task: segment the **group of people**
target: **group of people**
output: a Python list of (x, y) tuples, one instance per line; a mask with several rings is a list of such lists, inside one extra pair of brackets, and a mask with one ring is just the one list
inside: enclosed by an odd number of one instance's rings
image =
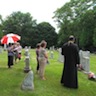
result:
[[(80, 66), (79, 50), (79, 49), (76, 43), (73, 42), (75, 42), (75, 38), (72, 34), (70, 37), (69, 35), (69, 39), (68, 42), (67, 42), (63, 44), (61, 54), (64, 55), (64, 66), (61, 78), (61, 84), (65, 86), (66, 87), (70, 88), (74, 88), (77, 89), (78, 87), (78, 77), (77, 70), (77, 66)], [(45, 75), (45, 67), (48, 61), (48, 55), (46, 50), (47, 42), (44, 40), (42, 40), (40, 44), (39, 42), (36, 46), (36, 54), (37, 64), (36, 73), (38, 73), (40, 78), (43, 80), (46, 80)], [(15, 58), (15, 62), (17, 59), (17, 57), (20, 61), (21, 57), (21, 51), (22, 47), (21, 47), (20, 43), (17, 43), (13, 45), (11, 44), (9, 44), (8, 49), (8, 68), (10, 68), (13, 64), (14, 56)]]
[[(79, 49), (76, 43), (75, 42), (75, 38), (72, 34), (70, 37), (69, 35), (69, 39), (68, 42), (67, 42), (63, 44), (61, 53), (64, 57), (64, 66), (61, 78), (61, 81), (60, 81), (62, 85), (69, 88), (73, 88), (77, 89), (78, 87), (78, 78), (77, 69), (78, 67), (76, 66), (80, 66), (79, 50)], [(36, 50), (37, 60), (37, 73), (39, 73), (40, 78), (44, 80), (45, 80), (44, 74), (45, 68), (48, 58), (48, 57), (47, 53), (45, 49), (47, 44), (45, 41), (40, 42), (42, 43), (37, 44)]]
[(47, 42), (43, 40), (43, 42), (42, 40), (40, 44), (39, 42), (36, 46), (36, 53), (37, 65), (37, 69), (36, 67), (37, 72), (35, 73), (38, 73), (40, 78), (43, 80), (46, 80), (45, 75), (45, 67), (48, 60), (48, 55), (46, 50)]
[(22, 47), (19, 42), (17, 42), (13, 44), (11, 43), (9, 43), (7, 47), (8, 55), (8, 68), (11, 68), (12, 65), (15, 65), (13, 64), (18, 62), (16, 61), (21, 59), (21, 55)]

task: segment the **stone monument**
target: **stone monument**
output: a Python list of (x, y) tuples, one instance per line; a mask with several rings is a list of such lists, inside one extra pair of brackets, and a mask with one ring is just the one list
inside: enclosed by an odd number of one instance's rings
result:
[(30, 57), (28, 49), (26, 49), (25, 52), (25, 65), (24, 72), (26, 72), (26, 73), (30, 71), (31, 67), (30, 69)]
[(64, 57), (61, 53), (61, 48), (58, 49), (59, 53), (59, 57), (58, 60), (63, 63), (64, 61)]
[(54, 56), (53, 51), (50, 51), (50, 57), (52, 60)]
[(22, 90), (34, 90), (34, 84), (33, 79), (34, 81), (33, 72), (34, 71), (29, 71), (27, 75), (23, 81), (21, 87)]
[(80, 57), (80, 65), (81, 63), (83, 70), (84, 68), (85, 73), (89, 73), (90, 71), (90, 52), (88, 51), (83, 51), (81, 49), (79, 53)]
[(0, 46), (0, 53), (2, 53), (2, 46)]

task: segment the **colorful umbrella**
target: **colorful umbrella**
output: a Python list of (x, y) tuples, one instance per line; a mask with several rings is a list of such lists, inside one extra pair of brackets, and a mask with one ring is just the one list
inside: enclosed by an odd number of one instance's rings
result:
[(20, 40), (21, 38), (19, 35), (11, 33), (8, 34), (2, 37), (1, 42), (1, 44), (5, 44), (14, 43)]

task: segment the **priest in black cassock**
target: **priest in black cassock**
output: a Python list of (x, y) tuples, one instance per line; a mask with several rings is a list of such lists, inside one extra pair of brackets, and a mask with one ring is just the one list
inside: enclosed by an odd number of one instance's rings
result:
[(75, 39), (73, 35), (71, 35), (70, 37), (69, 35), (69, 39), (68, 42), (63, 45), (62, 48), (61, 54), (64, 55), (64, 66), (61, 79), (61, 84), (62, 84), (66, 87), (70, 88), (74, 88), (77, 89), (78, 87), (78, 78), (77, 69), (77, 65), (81, 64), (80, 63), (79, 56), (79, 50), (77, 44), (73, 43), (75, 42)]

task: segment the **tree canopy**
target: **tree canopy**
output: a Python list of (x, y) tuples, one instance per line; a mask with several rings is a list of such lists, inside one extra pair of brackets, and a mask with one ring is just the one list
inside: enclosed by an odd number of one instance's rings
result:
[(69, 35), (73, 35), (76, 37), (76, 41), (81, 49), (87, 50), (91, 50), (95, 51), (92, 49), (96, 48), (96, 40), (95, 35), (96, 37), (96, 0), (70, 0), (70, 2), (68, 2), (62, 6), (63, 7), (57, 9), (54, 13), (54, 17), (53, 17), (58, 24), (59, 30), (58, 35), (56, 32), (54, 27), (49, 23), (45, 21), (38, 24), (37, 25), (37, 20), (36, 20), (32, 17), (30, 13), (23, 13), (19, 11), (18, 12), (14, 12), (10, 15), (4, 20), (2, 20), (2, 16), (0, 14), (0, 38), (4, 35), (10, 33), (15, 33), (21, 36), (21, 38), (20, 42), (22, 45), (23, 46), (31, 46), (32, 48), (36, 47), (36, 44), (41, 42), (42, 40), (46, 40), (48, 44), (48, 48), (51, 46), (61, 47), (64, 42), (66, 42), (69, 36)]
[(14, 33), (20, 35), (21, 37), (20, 44), (21, 42), (22, 46), (31, 46), (33, 48), (37, 46), (35, 45), (43, 40), (46, 40), (48, 44), (48, 47), (55, 45), (57, 45), (57, 33), (55, 32), (55, 28), (50, 24), (47, 22), (42, 22), (38, 24), (37, 23), (36, 21), (38, 20), (33, 19), (33, 18), (30, 13), (23, 13), (19, 11), (18, 12), (14, 12), (5, 19), (2, 24), (2, 29), (0, 30), (3, 30), (4, 35), (8, 34), (9, 33)]
[(91, 50), (89, 49), (96, 46), (96, 40), (95, 38), (96, 34), (95, 30), (96, 32), (96, 21), (95, 23), (96, 19), (96, 0), (71, 0), (71, 1), (67, 3), (60, 8), (55, 11), (54, 13), (55, 15), (54, 14), (54, 19), (57, 19), (54, 21), (58, 22), (58, 27), (60, 27), (59, 34), (58, 44), (61, 45), (62, 45), (62, 42), (66, 42), (69, 35), (74, 35), (76, 38), (78, 44), (80, 48), (84, 49), (85, 50)]

